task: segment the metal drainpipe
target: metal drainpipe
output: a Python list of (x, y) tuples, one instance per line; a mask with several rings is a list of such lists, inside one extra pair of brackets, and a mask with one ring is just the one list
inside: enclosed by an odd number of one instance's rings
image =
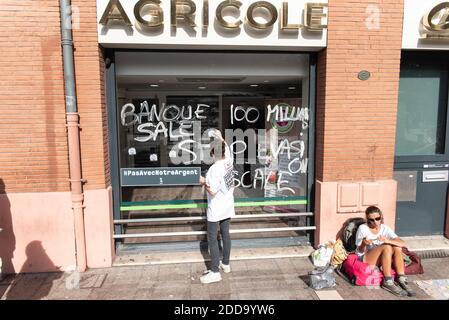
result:
[(83, 203), (84, 197), (82, 185), (84, 181), (81, 176), (80, 138), (79, 119), (77, 108), (74, 69), (74, 62), (72, 32), (71, 9), (71, 0), (60, 0), (61, 36), (61, 43), (63, 52), (64, 79), (66, 106), (66, 113), (68, 133), (68, 145), (70, 174), (71, 196), (74, 219), (76, 253), (77, 271), (84, 272), (87, 266), (86, 247), (84, 224), (84, 208)]

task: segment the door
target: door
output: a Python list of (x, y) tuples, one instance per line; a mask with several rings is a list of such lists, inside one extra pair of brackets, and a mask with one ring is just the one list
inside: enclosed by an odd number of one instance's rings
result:
[(396, 227), (397, 233), (402, 236), (421, 235), (434, 235), (443, 234), (447, 201), (449, 164), (448, 125), (448, 66), (449, 54), (442, 52), (403, 52), (401, 62), (395, 154), (394, 176), (398, 184)]

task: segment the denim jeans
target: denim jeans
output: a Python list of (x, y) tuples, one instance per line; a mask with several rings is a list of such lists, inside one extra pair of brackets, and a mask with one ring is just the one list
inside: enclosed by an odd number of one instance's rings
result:
[(207, 232), (208, 243), (211, 260), (211, 266), (210, 270), (213, 272), (219, 272), (219, 265), (220, 257), (218, 239), (218, 227), (220, 227), (220, 231), (223, 244), (223, 257), (222, 264), (229, 264), (230, 257), (231, 243), (230, 235), (229, 234), (230, 218), (217, 222), (213, 222), (207, 221)]

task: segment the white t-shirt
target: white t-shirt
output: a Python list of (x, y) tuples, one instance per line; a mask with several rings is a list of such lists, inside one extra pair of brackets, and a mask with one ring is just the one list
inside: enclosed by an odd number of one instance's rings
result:
[(231, 157), (226, 157), (226, 158), (218, 161), (210, 167), (206, 174), (206, 182), (209, 186), (212, 192), (216, 193), (214, 197), (207, 192), (208, 205), (207, 212), (207, 220), (211, 222), (215, 222), (230, 218), (235, 216), (234, 201), (234, 194), (233, 163)]
[[(360, 225), (357, 231), (356, 236), (356, 244), (357, 248), (356, 253), (359, 256), (363, 256), (367, 252), (372, 249), (384, 243), (376, 238), (383, 236), (389, 240), (393, 239), (398, 237), (392, 229), (387, 226), (383, 224), (380, 225), (380, 231), (376, 234), (372, 233), (371, 230), (366, 223), (361, 225)], [(365, 248), (365, 252), (359, 252), (358, 248), (361, 244), (364, 238), (368, 240), (373, 240), (373, 242)]]

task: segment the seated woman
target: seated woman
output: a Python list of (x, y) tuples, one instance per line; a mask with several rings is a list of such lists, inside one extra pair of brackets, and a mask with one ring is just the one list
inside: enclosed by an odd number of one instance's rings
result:
[[(375, 206), (370, 206), (365, 211), (367, 223), (360, 225), (357, 231), (356, 238), (356, 250), (359, 260), (372, 266), (381, 266), (384, 277), (381, 287), (398, 296), (414, 296), (415, 292), (410, 287), (407, 283), (407, 279), (405, 276), (405, 267), (401, 248), (405, 246), (405, 242), (401, 239), (387, 226), (383, 222), (383, 216), (381, 210)], [(398, 275), (398, 282), (399, 286), (394, 282), (391, 273), (393, 265)]]

